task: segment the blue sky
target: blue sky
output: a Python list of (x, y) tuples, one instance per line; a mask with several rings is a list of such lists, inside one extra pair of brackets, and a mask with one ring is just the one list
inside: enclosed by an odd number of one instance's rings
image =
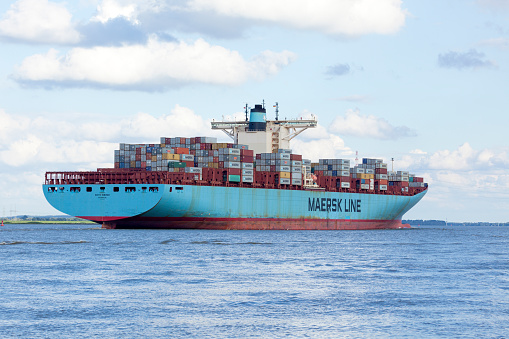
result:
[(19, 0), (0, 2), (0, 172), (0, 214), (6, 216), (17, 214), (57, 214), (44, 199), (41, 188), (45, 171), (66, 170), (88, 170), (112, 166), (113, 154), (119, 143), (155, 143), (162, 136), (216, 136), (224, 141), (227, 136), (209, 129), (211, 119), (231, 119), (241, 114), (245, 103), (253, 105), (264, 100), (269, 106), (278, 101), (281, 116), (286, 118), (317, 116), (319, 128), (304, 132), (292, 144), (294, 150), (313, 160), (333, 157), (355, 159), (355, 152), (361, 157), (394, 158), (394, 168), (424, 176), (430, 187), (428, 194), (405, 218), (503, 222), (509, 221), (509, 150), (506, 131), (509, 124), (509, 0), (400, 1), (396, 0), (260, 0), (256, 1), (196, 0), (84, 0), (75, 1)]

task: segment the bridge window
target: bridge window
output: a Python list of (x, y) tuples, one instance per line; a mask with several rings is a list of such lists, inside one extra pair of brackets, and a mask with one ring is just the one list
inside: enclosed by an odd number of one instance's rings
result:
[(150, 187), (149, 190), (149, 192), (158, 192), (158, 187)]
[(79, 187), (71, 187), (70, 190), (70, 192), (80, 192), (81, 190), (81, 188)]
[(119, 192), (119, 187), (114, 187), (113, 190), (115, 192)]
[(92, 192), (92, 187), (87, 187), (86, 190), (86, 192)]
[(176, 187), (175, 189), (178, 191), (182, 191), (183, 189), (183, 187)]
[(56, 191), (58, 189), (55, 187), (48, 187), (48, 192), (51, 192), (52, 193)]
[(129, 192), (135, 192), (136, 190), (136, 188), (134, 187), (126, 187), (125, 190), (125, 192), (131, 193)]

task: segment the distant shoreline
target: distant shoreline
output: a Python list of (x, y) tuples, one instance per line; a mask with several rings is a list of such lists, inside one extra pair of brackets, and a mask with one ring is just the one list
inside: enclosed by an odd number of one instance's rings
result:
[(96, 223), (86, 220), (36, 220), (38, 221), (32, 220), (10, 220), (4, 219), (3, 221), (4, 225), (11, 224), (96, 224)]
[(498, 223), (494, 222), (451, 222), (440, 220), (402, 220), (403, 223), (409, 224), (412, 226), (438, 225), (449, 226), (509, 226), (509, 222), (502, 222)]

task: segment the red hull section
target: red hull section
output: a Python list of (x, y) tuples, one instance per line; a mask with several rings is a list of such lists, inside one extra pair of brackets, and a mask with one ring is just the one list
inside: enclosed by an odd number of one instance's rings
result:
[(117, 228), (180, 229), (204, 229), (227, 230), (361, 230), (410, 228), (410, 225), (401, 223), (401, 220), (330, 220), (308, 219), (259, 219), (247, 218), (243, 219), (223, 218), (143, 218), (139, 217), (120, 220), (103, 222), (102, 227), (112, 229)]

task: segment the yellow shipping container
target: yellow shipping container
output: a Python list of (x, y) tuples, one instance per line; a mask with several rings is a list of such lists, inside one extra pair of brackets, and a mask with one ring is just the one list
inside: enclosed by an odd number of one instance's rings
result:
[(154, 156), (153, 154), (151, 161), (153, 162), (157, 162), (157, 156), (156, 155)]
[(291, 172), (279, 172), (280, 178), (291, 178)]
[(358, 179), (374, 179), (375, 174), (370, 174), (358, 173), (357, 176)]
[(180, 160), (180, 154), (168, 154), (168, 160)]

